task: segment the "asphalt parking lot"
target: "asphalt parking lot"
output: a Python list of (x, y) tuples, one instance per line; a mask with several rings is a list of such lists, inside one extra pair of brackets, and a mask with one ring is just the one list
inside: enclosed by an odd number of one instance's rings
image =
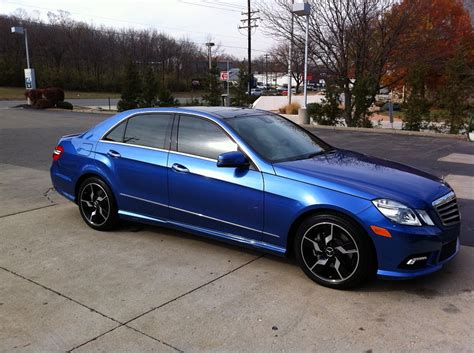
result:
[(98, 352), (121, 351), (135, 352), (170, 351), (288, 351), (292, 352), (337, 351), (383, 352), (387, 351), (474, 352), (474, 231), (474, 144), (465, 141), (373, 133), (349, 132), (315, 129), (316, 134), (336, 146), (395, 160), (446, 178), (457, 192), (463, 218), (460, 255), (440, 272), (425, 278), (401, 282), (376, 280), (354, 291), (336, 291), (321, 287), (310, 281), (292, 261), (157, 227), (128, 224), (113, 232), (101, 233), (92, 230), (84, 224), (75, 205), (61, 198), (52, 190), (48, 172), (52, 150), (60, 136), (82, 131), (104, 119), (108, 115), (67, 112), (0, 109), (0, 352)]

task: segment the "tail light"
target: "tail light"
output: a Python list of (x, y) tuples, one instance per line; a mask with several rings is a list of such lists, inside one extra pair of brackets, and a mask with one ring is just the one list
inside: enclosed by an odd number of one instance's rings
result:
[(56, 146), (53, 152), (53, 156), (52, 156), (54, 161), (55, 161), (59, 160), (62, 155), (64, 151), (64, 148), (62, 146), (58, 145), (59, 146)]

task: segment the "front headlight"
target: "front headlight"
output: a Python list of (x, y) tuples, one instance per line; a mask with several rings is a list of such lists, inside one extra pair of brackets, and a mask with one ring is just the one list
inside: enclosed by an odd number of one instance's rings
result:
[(385, 216), (391, 220), (399, 224), (415, 226), (421, 226), (421, 223), (416, 214), (412, 209), (398, 202), (392, 200), (384, 199), (378, 199), (372, 201), (376, 208)]

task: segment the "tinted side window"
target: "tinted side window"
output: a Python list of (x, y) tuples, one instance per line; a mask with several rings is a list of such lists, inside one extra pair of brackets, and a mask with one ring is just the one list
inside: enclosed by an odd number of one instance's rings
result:
[(123, 142), (123, 138), (126, 124), (126, 121), (121, 123), (108, 133), (104, 138), (104, 140), (109, 141), (119, 142)]
[(168, 149), (169, 145), (166, 141), (172, 120), (172, 114), (143, 114), (132, 117), (128, 120), (123, 142), (131, 144), (163, 149)]
[(196, 117), (185, 116), (181, 116), (179, 125), (178, 136), (178, 152), (181, 152), (213, 159), (217, 159), (221, 153), (237, 150), (237, 145), (227, 136), (223, 130), (213, 123)]

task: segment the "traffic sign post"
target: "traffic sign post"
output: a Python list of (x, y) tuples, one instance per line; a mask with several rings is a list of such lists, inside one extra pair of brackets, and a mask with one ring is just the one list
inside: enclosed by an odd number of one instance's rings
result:
[(228, 81), (228, 71), (221, 71), (220, 74), (220, 80), (223, 81)]
[[(227, 71), (221, 71), (220, 74), (220, 80), (226, 82), (226, 89), (227, 93), (225, 96), (225, 106), (229, 106), (230, 95), (229, 94), (229, 62), (227, 62)], [(224, 95), (223, 96), (224, 98)]]

